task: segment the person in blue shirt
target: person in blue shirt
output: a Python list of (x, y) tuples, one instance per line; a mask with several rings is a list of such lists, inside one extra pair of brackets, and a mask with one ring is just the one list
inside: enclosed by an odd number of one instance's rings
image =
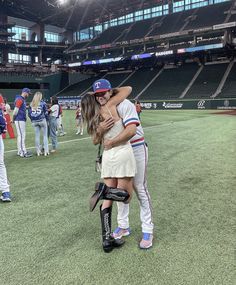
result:
[(43, 140), (44, 156), (45, 156), (49, 155), (48, 138), (48, 129), (47, 125), (48, 115), (47, 107), (46, 103), (42, 100), (42, 93), (40, 92), (36, 92), (28, 110), (28, 115), (31, 120), (33, 126), (35, 130), (35, 144), (37, 155), (38, 156), (42, 155), (40, 144), (40, 133), (42, 130), (43, 136)]
[(22, 95), (17, 95), (14, 104), (15, 106), (13, 112), (13, 121), (15, 124), (17, 132), (17, 147), (18, 151), (17, 154), (21, 157), (27, 157), (25, 158), (32, 156), (32, 154), (26, 151), (25, 142), (26, 131), (25, 133), (26, 125), (26, 99), (31, 93), (30, 89), (28, 88), (23, 88), (21, 94)]
[(2, 194), (0, 197), (0, 200), (3, 202), (11, 202), (11, 196), (8, 182), (6, 169), (4, 161), (4, 146), (2, 136), (6, 131), (6, 124), (1, 107), (0, 110), (0, 190)]

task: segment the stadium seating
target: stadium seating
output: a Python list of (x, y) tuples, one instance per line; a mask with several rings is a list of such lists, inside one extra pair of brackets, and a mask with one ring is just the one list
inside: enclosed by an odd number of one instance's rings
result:
[[(105, 79), (106, 79), (111, 82), (112, 87), (117, 87), (129, 76), (131, 72), (127, 72), (129, 73), (114, 73), (106, 74)], [(127, 85), (126, 83), (123, 84)]]
[[(197, 9), (191, 21), (189, 21), (185, 28), (187, 30), (192, 29), (196, 29), (204, 27), (212, 26), (218, 24), (224, 23), (224, 19), (225, 20), (227, 15), (225, 13), (230, 7), (232, 2), (228, 1), (230, 2), (221, 3), (216, 5), (212, 5), (205, 7), (204, 7)], [(209, 18), (209, 15), (213, 15), (211, 16)]]
[(188, 11), (180, 12), (169, 15), (163, 18), (159, 17), (161, 19), (160, 20), (156, 22), (158, 23), (159, 21), (160, 25), (156, 25), (156, 27), (147, 35), (149, 36), (153, 36), (163, 34), (178, 32), (184, 25), (186, 20), (188, 16), (192, 15), (193, 11), (194, 10), (190, 10)]
[(58, 94), (56, 95), (61, 96), (79, 96), (83, 94), (85, 92), (90, 90), (90, 91), (92, 90), (92, 86), (93, 82), (100, 78), (100, 76), (94, 76), (79, 82), (75, 84), (68, 86), (67, 88), (63, 90)]
[(232, 14), (230, 17), (229, 22), (233, 22), (236, 21), (236, 14)]
[[(189, 84), (196, 73), (199, 67), (197, 63), (189, 63), (181, 66), (175, 66), (165, 67), (163, 71), (139, 97), (140, 100), (171, 99), (178, 99), (184, 90)], [(185, 96), (184, 99), (195, 98), (209, 98), (216, 91), (228, 65), (228, 63), (223, 63), (217, 64), (206, 65)], [(161, 68), (140, 68), (132, 73), (129, 72), (108, 73), (103, 77), (110, 81), (113, 87), (119, 86), (123, 81), (123, 85), (128, 85), (132, 86), (133, 90), (130, 98), (133, 99), (144, 89), (159, 72)], [(91, 86), (94, 81), (103, 75), (98, 75), (100, 76), (90, 78), (67, 88), (60, 96), (80, 95)], [(230, 73), (221, 94), (217, 97), (236, 97), (236, 82), (235, 78), (236, 70), (236, 63)]]
[(84, 48), (89, 42), (90, 41), (82, 41), (78, 42), (71, 46), (68, 50), (68, 51), (72, 50), (76, 50)]
[(89, 46), (94, 46), (106, 44), (112, 43), (115, 40), (120, 36), (122, 35), (122, 31), (123, 32), (132, 24), (125, 24), (123, 25), (122, 25), (111, 27), (106, 30), (90, 43)]
[(236, 64), (235, 62), (228, 76), (220, 94), (216, 97), (219, 98), (236, 98)]
[(186, 64), (182, 66), (174, 66), (168, 69), (164, 69), (163, 71), (145, 91), (140, 97), (139, 100), (166, 99), (175, 99), (179, 98), (179, 97), (193, 77), (197, 70), (199, 66), (195, 63), (191, 64)]
[[(107, 44), (111, 43), (115, 41), (118, 42), (131, 40), (144, 38), (146, 36), (150, 37), (153, 36), (177, 32), (181, 30), (195, 29), (207, 26), (211, 26), (215, 24), (223, 23), (226, 17), (225, 11), (230, 8), (230, 3), (226, 2), (206, 7), (175, 13), (168, 15), (136, 22), (135, 23), (127, 24), (111, 27), (105, 31), (89, 44), (89, 46), (93, 46)], [(214, 13), (214, 17), (208, 17), (210, 8), (213, 15)], [(235, 15), (230, 16), (234, 17)]]
[[(45, 99), (47, 99), (52, 96), (58, 93), (60, 89), (65, 87), (68, 83), (68, 74), (63, 72), (58, 73), (46, 75), (39, 77), (28, 76), (23, 73), (21, 75), (13, 73), (5, 73), (4, 75), (0, 72), (0, 80), (1, 84), (0, 85), (1, 90), (0, 91), (7, 99), (9, 103), (15, 102), (14, 101), (16, 94), (20, 94), (22, 88), (26, 87), (30, 88), (33, 94), (40, 89), (42, 91)], [(32, 100), (32, 97), (28, 97), (28, 101)]]
[(156, 69), (150, 68), (145, 68), (147, 69), (142, 68), (134, 72), (132, 76), (125, 82), (125, 86), (126, 85), (132, 86), (132, 93), (130, 97), (131, 99), (136, 97), (147, 85), (154, 77), (160, 69), (154, 68)]
[(124, 35), (124, 36), (119, 39), (119, 41), (126, 40), (131, 40), (144, 38), (146, 36), (157, 19), (158, 18), (152, 18), (143, 21), (139, 21), (135, 22), (131, 29), (125, 34)]
[(228, 63), (220, 63), (222, 64), (217, 64), (205, 65), (202, 71), (197, 78), (187, 93), (184, 98), (186, 99), (193, 98), (210, 98), (214, 93), (219, 85), (220, 82), (225, 72), (228, 65)]
[[(198, 29), (199, 28), (216, 25), (224, 22), (227, 16), (226, 10), (227, 12), (231, 6), (231, 1), (226, 2), (190, 10), (175, 13), (168, 15), (144, 20), (111, 27), (106, 30), (102, 33), (96, 38), (88, 44), (86, 42), (86, 46), (95, 46), (109, 44), (116, 42), (128, 41), (130, 40), (141, 39), (145, 37), (148, 37), (166, 34), (178, 32), (184, 30)], [(231, 15), (230, 21), (233, 21), (236, 16), (235, 15)], [(214, 15), (214, 17), (209, 17), (209, 14)], [(81, 47), (83, 47), (84, 43), (81, 43)], [(78, 46), (80, 45), (78, 42)]]

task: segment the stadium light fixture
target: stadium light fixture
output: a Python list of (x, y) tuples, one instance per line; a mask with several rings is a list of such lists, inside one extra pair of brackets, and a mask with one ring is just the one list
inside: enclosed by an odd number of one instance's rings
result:
[(68, 0), (57, 0), (59, 6), (60, 5), (66, 5), (68, 2)]

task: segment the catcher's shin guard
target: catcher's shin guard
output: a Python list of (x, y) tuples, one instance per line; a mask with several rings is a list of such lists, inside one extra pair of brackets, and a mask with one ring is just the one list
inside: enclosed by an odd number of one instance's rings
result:
[(90, 211), (92, 212), (96, 206), (99, 200), (103, 199), (106, 200), (110, 200), (114, 201), (125, 202), (129, 199), (130, 195), (129, 194), (126, 190), (118, 188), (111, 188), (107, 186), (106, 185), (106, 184), (98, 182), (95, 186), (95, 192), (90, 199)]
[(124, 243), (125, 241), (122, 239), (114, 239), (111, 235), (111, 223), (112, 207), (106, 208), (102, 210), (102, 206), (100, 206), (100, 213), (102, 229), (102, 244), (104, 252), (106, 252), (107, 253), (112, 251), (114, 249), (112, 248), (121, 247)]
[(107, 187), (107, 189), (102, 197), (106, 200), (111, 200), (121, 202), (125, 202), (129, 199), (130, 195), (129, 194), (126, 190), (119, 188), (113, 188)]
[(99, 200), (103, 198), (100, 197), (102, 197), (104, 192), (105, 192), (107, 186), (103, 183), (98, 183), (100, 182), (96, 183), (95, 188), (95, 192), (90, 199), (90, 203), (89, 201), (90, 207), (90, 211), (92, 212), (95, 208)]

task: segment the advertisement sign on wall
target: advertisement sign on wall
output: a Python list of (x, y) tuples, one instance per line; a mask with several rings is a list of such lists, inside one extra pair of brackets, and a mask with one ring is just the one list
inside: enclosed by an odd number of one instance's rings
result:
[(74, 110), (76, 109), (78, 105), (81, 100), (81, 97), (79, 96), (63, 97), (59, 97), (58, 95), (58, 102), (62, 107), (62, 109)]
[(181, 100), (172, 101), (164, 100), (166, 101), (145, 102), (141, 102), (141, 108), (149, 110), (149, 109), (153, 110), (157, 109), (161, 110), (182, 109), (196, 109), (200, 110), (209, 109), (230, 110), (232, 110), (236, 109), (236, 99), (226, 99), (214, 100), (200, 99), (198, 100)]

